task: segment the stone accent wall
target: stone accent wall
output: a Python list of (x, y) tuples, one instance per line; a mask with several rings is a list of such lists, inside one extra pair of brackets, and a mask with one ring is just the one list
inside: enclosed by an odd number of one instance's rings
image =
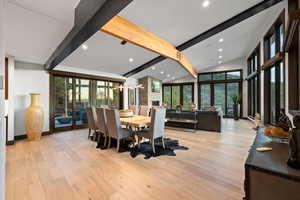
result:
[[(142, 105), (148, 105), (150, 108), (152, 105), (152, 101), (159, 101), (161, 106), (162, 102), (162, 81), (151, 77), (149, 76), (148, 76), (140, 79), (139, 80), (139, 84), (142, 84), (144, 88), (145, 89), (139, 89), (139, 104)], [(152, 80), (156, 80), (160, 82), (161, 86), (160, 91), (159, 93), (152, 93), (152, 88), (151, 84)]]

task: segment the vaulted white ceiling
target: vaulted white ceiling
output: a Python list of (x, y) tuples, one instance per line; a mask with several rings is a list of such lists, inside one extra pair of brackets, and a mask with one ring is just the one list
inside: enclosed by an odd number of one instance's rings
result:
[(159, 1), (143, 0), (135, 0), (124, 9), (122, 11), (120, 15), (137, 24), (160, 37), (170, 42), (176, 46), (219, 24), (228, 19), (253, 6), (263, 1), (261, 0), (210, 0), (210, 6), (207, 8), (202, 7), (203, 0), (163, 0)]
[[(73, 67), (84, 68), (92, 70), (97, 70), (112, 73), (123, 74), (133, 69), (138, 66), (143, 64), (147, 61), (152, 59), (158, 56), (158, 54), (149, 51), (132, 44), (128, 43), (125, 45), (121, 45), (121, 40), (100, 31), (97, 33), (87, 41), (85, 43), (88, 47), (87, 51), (79, 48), (64, 60), (61, 65), (71, 66)], [(133, 58), (133, 62), (129, 62), (129, 58)]]
[[(263, 0), (210, 0), (211, 4), (207, 9), (202, 7), (202, 0), (191, 0), (187, 1), (177, 0), (150, 1), (146, 0), (135, 0), (121, 11), (120, 15), (176, 46), (213, 27), (260, 2)], [(79, 0), (44, 0), (40, 1), (32, 0), (8, 0), (6, 19), (7, 53), (14, 56), (19, 60), (43, 64), (66, 35), (72, 27), (74, 14), (74, 9)], [(224, 48), (222, 61), (225, 62), (246, 56), (260, 37), (264, 34), (263, 29), (268, 28), (284, 7), (283, 2), (268, 9), (257, 15), (210, 38), (184, 51), (185, 54), (195, 67), (197, 71), (218, 65), (219, 48)], [(85, 51), (80, 47), (64, 61), (62, 65), (119, 74), (125, 73), (149, 61), (159, 55), (131, 44), (121, 45), (120, 40), (104, 33), (98, 32), (86, 42), (89, 48)], [(157, 70), (148, 69), (134, 76), (138, 78), (146, 75), (150, 75), (163, 80), (185, 76), (188, 73), (175, 62), (168, 59), (155, 66)], [(218, 42), (219, 38), (224, 38), (223, 44)], [(133, 58), (134, 62), (129, 62), (129, 58)], [(171, 77), (166, 77), (169, 73)]]
[[(198, 72), (207, 71), (217, 68), (219, 64), (219, 61), (222, 61), (222, 65), (238, 58), (244, 57), (245, 59), (254, 48), (258, 45), (259, 41), (263, 36), (271, 25), (282, 11), (284, 4), (281, 3), (260, 13), (226, 30), (183, 51), (183, 52)], [(188, 76), (188, 72), (180, 69), (181, 67), (175, 62), (170, 62), (168, 59), (154, 66), (157, 70), (148, 69), (133, 76), (136, 78), (142, 77), (151, 72), (153, 76), (164, 81), (172, 81), (172, 76), (176, 79)], [(159, 72), (165, 71), (169, 73), (163, 75)], [(225, 41), (221, 42), (218, 41), (221, 37)], [(222, 52), (217, 51), (222, 48)], [(218, 56), (222, 56), (221, 60)], [(170, 77), (166, 76), (170, 73)], [(193, 77), (190, 77), (192, 82)], [(231, 65), (225, 65), (228, 67)]]
[(16, 59), (33, 63), (44, 64), (73, 26), (74, 10), (79, 0), (8, 0), (6, 8), (5, 25), (6, 53), (16, 57)]

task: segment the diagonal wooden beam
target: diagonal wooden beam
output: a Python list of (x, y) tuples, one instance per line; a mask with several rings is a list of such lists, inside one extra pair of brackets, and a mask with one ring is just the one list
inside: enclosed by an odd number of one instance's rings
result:
[(131, 43), (151, 51), (159, 54), (165, 57), (167, 57), (176, 61), (183, 66), (183, 68), (196, 78), (197, 74), (192, 65), (182, 53), (176, 49), (176, 47), (166, 41), (161, 39), (155, 35), (149, 32), (120, 16), (116, 16), (111, 19), (108, 23), (103, 26), (100, 30), (111, 35)]

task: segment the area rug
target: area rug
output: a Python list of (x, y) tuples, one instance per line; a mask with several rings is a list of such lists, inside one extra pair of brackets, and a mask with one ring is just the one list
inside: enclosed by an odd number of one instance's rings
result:
[[(119, 152), (121, 153), (130, 152), (130, 157), (135, 158), (140, 155), (144, 155), (144, 159), (150, 159), (151, 157), (166, 156), (176, 156), (175, 150), (188, 150), (188, 147), (187, 147), (180, 145), (178, 140), (176, 140), (169, 138), (165, 138), (164, 140), (165, 146), (165, 150), (163, 147), (162, 142), (160, 138), (159, 138), (155, 140), (155, 149), (156, 153), (154, 155), (150, 142), (144, 142), (140, 144), (140, 149), (137, 145), (133, 147), (132, 146), (132, 142), (130, 141), (121, 142)], [(97, 146), (97, 148), (104, 150), (107, 148), (103, 145), (104, 140), (105, 139), (101, 137), (100, 142)], [(117, 141), (113, 139), (111, 143), (111, 148), (115, 148), (117, 145), (116, 146)]]

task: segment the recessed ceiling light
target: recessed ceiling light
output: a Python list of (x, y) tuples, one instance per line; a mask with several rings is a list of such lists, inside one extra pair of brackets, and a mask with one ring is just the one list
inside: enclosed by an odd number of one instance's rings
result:
[(222, 52), (224, 50), (221, 48), (217, 50), (220, 52)]
[(222, 56), (220, 54), (219, 59), (222, 59)]
[(153, 67), (152, 66), (152, 70), (155, 70), (157, 68)]
[(82, 48), (83, 50), (87, 50), (88, 49), (88, 45), (84, 44), (83, 43)]
[(203, 7), (205, 8), (209, 7), (210, 3), (210, 1), (208, 0), (204, 0), (202, 4)]
[(219, 61), (219, 64), (222, 64), (222, 61)]
[(170, 74), (168, 74), (167, 77), (170, 77)]
[(129, 62), (133, 62), (135, 60), (133, 58), (129, 58)]
[(223, 37), (222, 39), (221, 37), (219, 40), (220, 43), (224, 41)]
[(161, 71), (161, 74), (164, 74), (164, 71)]

